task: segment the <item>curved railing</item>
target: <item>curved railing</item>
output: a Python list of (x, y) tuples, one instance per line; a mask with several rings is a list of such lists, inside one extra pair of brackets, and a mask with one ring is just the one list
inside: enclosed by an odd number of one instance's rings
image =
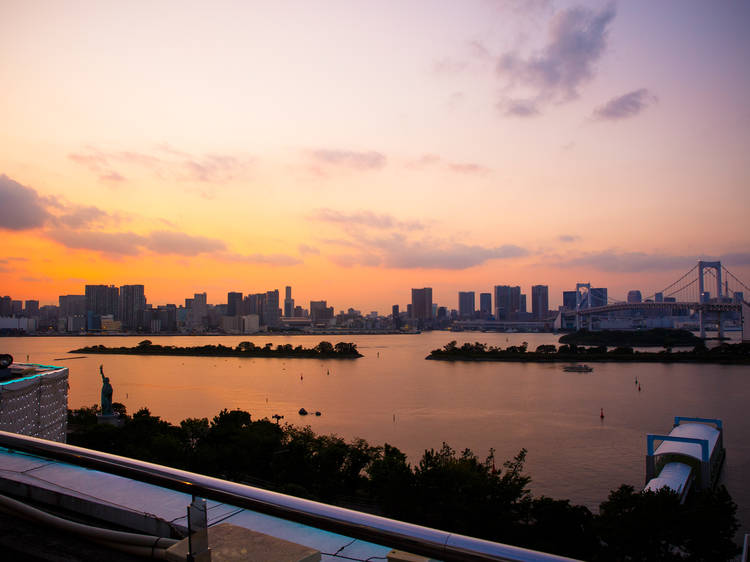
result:
[(314, 527), (421, 555), (448, 561), (502, 561), (539, 562), (571, 560), (566, 558), (438, 530), (338, 507), (146, 462), (51, 441), (0, 431), (0, 447), (44, 457), (125, 477), (181, 492), (301, 523)]

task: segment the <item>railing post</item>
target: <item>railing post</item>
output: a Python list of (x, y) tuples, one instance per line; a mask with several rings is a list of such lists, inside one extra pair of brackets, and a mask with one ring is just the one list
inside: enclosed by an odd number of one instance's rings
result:
[(187, 562), (211, 562), (211, 552), (208, 544), (207, 523), (207, 513), (206, 500), (193, 496), (192, 502), (187, 509), (187, 514), (189, 533), (189, 545), (187, 558)]

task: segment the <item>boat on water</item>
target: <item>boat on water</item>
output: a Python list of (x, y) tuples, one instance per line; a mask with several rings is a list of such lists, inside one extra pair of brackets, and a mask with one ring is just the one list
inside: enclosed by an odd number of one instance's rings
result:
[(581, 365), (578, 364), (574, 365), (563, 366), (563, 370), (566, 372), (592, 372), (594, 368), (584, 364)]

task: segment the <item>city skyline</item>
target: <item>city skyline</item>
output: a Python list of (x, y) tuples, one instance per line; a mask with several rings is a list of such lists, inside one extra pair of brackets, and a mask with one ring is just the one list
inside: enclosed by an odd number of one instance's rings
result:
[(38, 10), (22, 1), (6, 1), (0, 21), (0, 68), (9, 79), (0, 106), (0, 231), (4, 246), (0, 261), (0, 294), (54, 304), (60, 294), (76, 294), (84, 284), (145, 285), (151, 302), (179, 303), (188, 295), (205, 291), (209, 302), (224, 302), (227, 292), (293, 288), (297, 303), (326, 299), (337, 310), (348, 307), (387, 314), (393, 304), (408, 305), (410, 287), (431, 287), (434, 301), (458, 309), (458, 291), (493, 292), (495, 285), (522, 286), (532, 309), (532, 285), (547, 285), (551, 309), (580, 281), (608, 288), (610, 297), (624, 300), (631, 289), (648, 296), (664, 288), (698, 259), (719, 259), (744, 279), (750, 278), (750, 237), (744, 223), (750, 204), (750, 170), (746, 157), (750, 136), (749, 7), (746, 2), (528, 2), (480, 0), (462, 3), (414, 1), (402, 3), (329, 2), (323, 11), (313, 5), (224, 2), (217, 6), (186, 2), (177, 10), (165, 5), (59, 2)]

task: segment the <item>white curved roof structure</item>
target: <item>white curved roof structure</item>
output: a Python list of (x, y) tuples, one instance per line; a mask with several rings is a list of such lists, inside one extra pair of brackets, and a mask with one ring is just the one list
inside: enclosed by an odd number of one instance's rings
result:
[[(702, 423), (682, 423), (672, 429), (669, 435), (673, 437), (704, 439), (708, 441), (708, 454), (710, 459), (712, 454), (720, 433), (718, 429)], [(700, 461), (702, 457), (700, 444), (669, 441), (663, 441), (654, 452), (655, 456), (669, 453), (689, 456)]]
[(650, 480), (644, 489), (655, 492), (664, 487), (669, 488), (681, 496), (684, 491), (692, 469), (687, 464), (676, 462), (672, 462), (666, 464), (658, 476)]

